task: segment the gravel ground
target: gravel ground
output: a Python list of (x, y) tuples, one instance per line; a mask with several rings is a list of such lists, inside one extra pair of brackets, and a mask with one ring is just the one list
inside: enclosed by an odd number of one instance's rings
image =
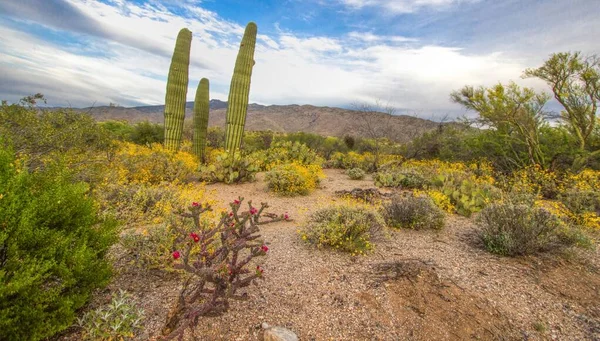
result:
[[(255, 183), (232, 186), (217, 184), (207, 186), (210, 195), (224, 205), (240, 195), (255, 202), (268, 201), (272, 213), (288, 212), (294, 221), (269, 224), (260, 229), (270, 248), (268, 256), (261, 258), (265, 272), (264, 280), (247, 289), (250, 300), (233, 303), (229, 312), (222, 316), (201, 319), (195, 333), (201, 340), (261, 340), (261, 322), (286, 327), (294, 331), (301, 340), (600, 340), (600, 279), (598, 251), (572, 252), (566, 255), (520, 258), (504, 258), (489, 254), (478, 245), (473, 220), (449, 215), (442, 231), (392, 231), (388, 238), (378, 241), (374, 252), (367, 256), (353, 257), (349, 255), (311, 247), (302, 241), (298, 232), (312, 211), (341, 200), (334, 195), (335, 190), (373, 187), (371, 180), (351, 181), (340, 170), (324, 170), (327, 176), (322, 187), (307, 197), (279, 197), (267, 192), (261, 178)], [(96, 298), (97, 304), (107, 300), (111, 291), (122, 288), (132, 291), (146, 311), (145, 333), (138, 339), (153, 339), (158, 336), (166, 315), (179, 290), (177, 277), (159, 272), (122, 271), (105, 291)], [(76, 333), (62, 339), (76, 339)]]

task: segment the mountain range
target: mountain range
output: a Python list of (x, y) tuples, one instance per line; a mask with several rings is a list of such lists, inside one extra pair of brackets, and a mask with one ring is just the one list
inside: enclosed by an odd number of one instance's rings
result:
[[(405, 142), (426, 132), (439, 127), (441, 123), (416, 117), (404, 115), (387, 115), (383, 113), (364, 110), (353, 110), (331, 107), (321, 107), (309, 105), (273, 105), (267, 106), (256, 104), (249, 104), (246, 122), (246, 129), (251, 131), (264, 130), (271, 130), (277, 132), (303, 132), (314, 133), (326, 136), (335, 136), (340, 137), (346, 135), (366, 137), (373, 137), (373, 134), (379, 134), (399, 142)], [(144, 121), (163, 123), (164, 104), (154, 106), (142, 106), (129, 108), (117, 106), (103, 106), (78, 109), (74, 110), (90, 113), (97, 121), (116, 120), (123, 120), (133, 123)], [(220, 126), (225, 128), (225, 121), (227, 102), (212, 99), (210, 103), (210, 110), (209, 127)], [(192, 117), (193, 102), (187, 102), (186, 109), (186, 121), (191, 123)]]

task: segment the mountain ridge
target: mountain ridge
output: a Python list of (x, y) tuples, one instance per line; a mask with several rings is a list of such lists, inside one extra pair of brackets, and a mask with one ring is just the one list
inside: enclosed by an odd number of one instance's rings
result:
[[(371, 113), (367, 114), (363, 111), (331, 107), (325, 107), (309, 105), (271, 105), (267, 106), (254, 103), (248, 105), (248, 114), (246, 122), (246, 129), (250, 131), (265, 130), (271, 130), (277, 132), (301, 132), (314, 133), (326, 136), (335, 136), (340, 137), (346, 135), (369, 137), (369, 133), (365, 131), (364, 114), (369, 116), (373, 130), (381, 132), (386, 131), (385, 136), (399, 142), (406, 142), (428, 131), (438, 128), (442, 123), (407, 115), (395, 115), (391, 117), (383, 113)], [(123, 120), (133, 123), (144, 121), (156, 123), (162, 123), (164, 119), (163, 115), (164, 105), (131, 107), (106, 106), (83, 108), (74, 110), (88, 113), (99, 121), (114, 120)], [(225, 128), (225, 118), (227, 102), (213, 99), (210, 103), (209, 127), (221, 126)], [(192, 121), (193, 102), (186, 102), (186, 121)]]

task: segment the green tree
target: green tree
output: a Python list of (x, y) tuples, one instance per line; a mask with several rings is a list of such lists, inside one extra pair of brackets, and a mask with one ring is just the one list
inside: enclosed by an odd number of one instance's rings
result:
[(580, 152), (585, 152), (598, 122), (597, 113), (598, 102), (600, 101), (600, 62), (597, 56), (584, 57), (578, 52), (573, 53), (568, 52), (553, 54), (541, 67), (534, 69), (527, 69), (524, 73), (524, 77), (536, 77), (545, 81), (551, 88), (555, 99), (565, 108), (561, 113), (561, 118), (570, 133), (574, 135), (578, 142)]
[[(490, 88), (466, 86), (460, 90), (452, 92), (451, 100), (462, 105), (466, 108), (477, 112), (478, 116), (475, 121), (482, 126), (493, 130), (494, 134), (500, 137), (510, 148), (511, 155), (507, 155), (515, 165), (536, 164), (546, 167), (546, 157), (541, 148), (540, 139), (540, 130), (546, 125), (544, 107), (550, 97), (544, 93), (536, 93), (532, 88), (521, 88), (512, 81), (508, 86), (498, 84)], [(526, 157), (520, 156), (519, 146), (524, 146), (526, 150)]]

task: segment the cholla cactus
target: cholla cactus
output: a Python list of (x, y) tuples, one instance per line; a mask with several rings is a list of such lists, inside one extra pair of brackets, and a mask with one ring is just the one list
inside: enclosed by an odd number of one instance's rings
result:
[(165, 137), (164, 141), (165, 147), (169, 150), (178, 150), (181, 143), (185, 114), (186, 101), (188, 84), (188, 76), (190, 57), (190, 51), (192, 36), (192, 32), (185, 28), (179, 31), (174, 52), (172, 59), (168, 76), (166, 93), (164, 114), (165, 124)]
[(234, 152), (240, 147), (244, 130), (248, 104), (252, 70), (255, 63), (254, 58), (257, 30), (256, 23), (250, 22), (246, 27), (237, 57), (230, 88), (226, 118), (226, 140), (225, 147), (227, 151)]

